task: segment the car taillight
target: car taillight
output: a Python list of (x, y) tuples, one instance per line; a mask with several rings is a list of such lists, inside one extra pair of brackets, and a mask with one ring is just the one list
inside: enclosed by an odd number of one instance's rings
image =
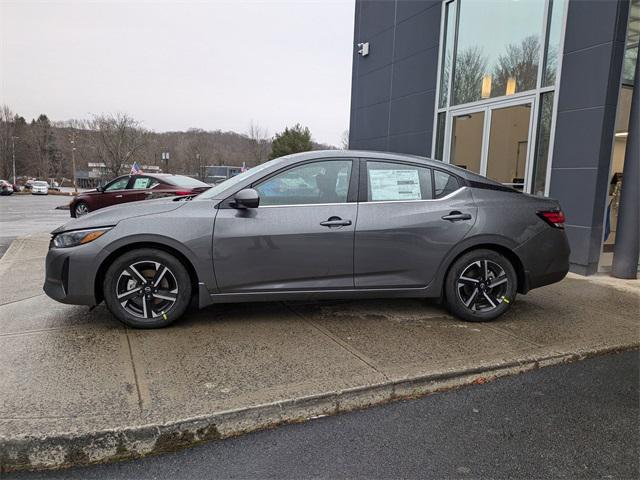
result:
[(558, 228), (563, 228), (565, 221), (565, 217), (564, 213), (560, 210), (552, 210), (548, 211), (541, 211), (537, 213), (539, 217), (546, 221), (550, 226)]
[(189, 195), (193, 192), (189, 191), (177, 191), (176, 190), (175, 195), (180, 196)]

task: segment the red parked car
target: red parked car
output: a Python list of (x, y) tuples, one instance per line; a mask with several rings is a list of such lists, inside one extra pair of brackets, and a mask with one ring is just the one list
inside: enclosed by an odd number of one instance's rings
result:
[(78, 194), (69, 205), (71, 217), (76, 218), (98, 209), (123, 203), (170, 196), (180, 196), (198, 194), (210, 188), (210, 185), (193, 178), (181, 175), (167, 174), (143, 174), (127, 175), (116, 178), (103, 187)]

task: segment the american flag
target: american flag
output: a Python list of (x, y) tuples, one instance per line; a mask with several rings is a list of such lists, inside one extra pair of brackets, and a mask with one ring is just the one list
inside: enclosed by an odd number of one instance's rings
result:
[(139, 174), (143, 173), (137, 162), (134, 162), (134, 163), (131, 168), (130, 175)]

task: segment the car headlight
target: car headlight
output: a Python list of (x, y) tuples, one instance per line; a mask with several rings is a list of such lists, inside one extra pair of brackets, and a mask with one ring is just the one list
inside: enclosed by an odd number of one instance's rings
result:
[(64, 232), (56, 235), (53, 239), (53, 246), (59, 248), (64, 248), (71, 247), (92, 242), (103, 235), (113, 227), (103, 227), (101, 228), (88, 229)]

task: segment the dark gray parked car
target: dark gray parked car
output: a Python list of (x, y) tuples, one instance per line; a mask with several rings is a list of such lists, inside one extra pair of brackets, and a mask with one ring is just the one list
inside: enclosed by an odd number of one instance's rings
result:
[(166, 326), (181, 316), (195, 295), (199, 307), (226, 302), (343, 298), (442, 297), (453, 314), (468, 321), (492, 320), (506, 311), (520, 293), (561, 280), (568, 271), (569, 248), (563, 227), (564, 217), (556, 201), (523, 194), (465, 170), (420, 157), (363, 151), (315, 151), (279, 158), (249, 170), (197, 196), (154, 200), (106, 208), (76, 219), (54, 231), (46, 261), (45, 293), (60, 302), (93, 306), (104, 300), (111, 313), (129, 326), (147, 328)]

